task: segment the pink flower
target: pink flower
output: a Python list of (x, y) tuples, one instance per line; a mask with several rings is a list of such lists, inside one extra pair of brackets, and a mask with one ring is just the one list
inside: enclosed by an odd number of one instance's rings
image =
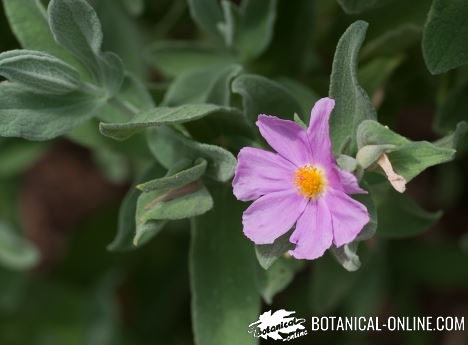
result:
[(365, 206), (351, 198), (348, 194), (366, 193), (359, 185), (354, 175), (339, 168), (333, 156), (329, 131), (329, 118), (334, 106), (334, 99), (322, 98), (313, 106), (309, 127), (304, 129), (294, 122), (280, 119), (274, 116), (260, 115), (257, 122), (261, 134), (277, 153), (255, 148), (247, 147), (240, 151), (233, 184), (234, 194), (239, 200), (246, 201), (256, 200), (244, 211), (243, 220), (244, 234), (256, 244), (271, 244), (279, 237), (286, 233), (295, 225), (295, 229), (289, 240), (297, 246), (290, 252), (297, 259), (314, 259), (320, 257), (333, 244), (338, 247), (353, 241), (370, 219)]

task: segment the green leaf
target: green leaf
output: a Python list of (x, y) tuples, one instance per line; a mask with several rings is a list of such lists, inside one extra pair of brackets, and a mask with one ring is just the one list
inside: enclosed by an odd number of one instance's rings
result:
[(389, 0), (338, 0), (338, 2), (346, 13), (349, 14), (358, 14), (376, 6), (380, 5)]
[(459, 143), (459, 142), (465, 135), (468, 130), (468, 126), (466, 122), (462, 121), (457, 124), (455, 130), (451, 133), (448, 135), (434, 142), (434, 146), (435, 145), (439, 147), (451, 149), (456, 149)]
[(341, 154), (341, 155), (337, 157), (337, 163), (340, 168), (341, 169), (351, 173), (355, 172), (358, 168), (357, 160), (353, 158), (353, 157)]
[(217, 0), (188, 0), (189, 7), (191, 15), (193, 19), (201, 29), (213, 35), (218, 37), (220, 36), (220, 32), (217, 24), (223, 21), (223, 14), (220, 6)]
[(77, 61), (64, 49), (56, 43), (50, 30), (47, 20), (47, 15), (43, 6), (40, 0), (3, 0), (4, 9), (13, 32), (23, 48), (33, 50), (46, 52), (54, 56), (75, 66), (77, 65)]
[(468, 47), (466, 44), (466, 37), (468, 37), (468, 26), (465, 24), (468, 16), (468, 3), (463, 0), (453, 0), (449, 2), (442, 0), (434, 0), (428, 15), (423, 34), (422, 46), (424, 59), (429, 70), (432, 74), (438, 74), (443, 73), (460, 66), (468, 63)]
[(220, 65), (201, 69), (188, 71), (180, 75), (173, 82), (165, 95), (162, 104), (166, 106), (176, 106), (191, 103), (208, 103), (229, 106), (231, 102), (231, 80), (235, 77), (242, 71), (242, 67), (238, 65), (230, 65), (226, 66)]
[(196, 42), (190, 41), (157, 41), (151, 45), (145, 54), (145, 58), (148, 63), (165, 75), (171, 77), (177, 77), (191, 70), (203, 69), (214, 66), (219, 66), (231, 64), (235, 62), (235, 57), (226, 53), (228, 52), (218, 51)]
[(162, 126), (163, 127), (153, 128), (148, 131), (148, 144), (153, 154), (160, 163), (168, 169), (178, 163), (181, 159), (186, 158), (194, 160), (201, 158), (205, 159), (208, 163), (206, 174), (210, 177), (221, 182), (226, 182), (233, 176), (236, 163), (235, 157), (228, 151), (218, 146), (199, 143), (188, 138), (168, 127)]
[(164, 220), (150, 220), (141, 224), (137, 224), (136, 228), (136, 232), (132, 242), (135, 247), (140, 247), (147, 243), (157, 235), (166, 225), (168, 221)]
[(301, 106), (292, 94), (283, 86), (267, 78), (255, 75), (245, 74), (238, 77), (233, 81), (232, 88), (233, 92), (242, 96), (243, 100), (244, 112), (249, 121), (253, 124), (256, 122), (259, 114), (264, 114), (273, 115), (292, 120), (295, 112), (301, 114)]
[(423, 209), (414, 201), (405, 195), (390, 189), (383, 201), (379, 203), (378, 214), (379, 220), (378, 231), (378, 235), (387, 238), (403, 238), (417, 236), (426, 230), (440, 219), (442, 215), (442, 211), (434, 212), (429, 212)]
[[(130, 188), (122, 202), (119, 210), (117, 234), (112, 242), (106, 247), (110, 251), (125, 251), (135, 249), (134, 240), (136, 233), (136, 225), (135, 218), (137, 201), (141, 193), (136, 187), (136, 185), (155, 177), (164, 175), (165, 169), (160, 165), (154, 162), (153, 165), (149, 168), (140, 176), (136, 180), (136, 184)], [(164, 222), (160, 222), (157, 227), (161, 228), (164, 226)], [(152, 224), (154, 228), (156, 224)]]
[(149, 192), (157, 190), (167, 190), (177, 188), (188, 184), (200, 179), (206, 170), (207, 164), (206, 160), (200, 159), (196, 161), (193, 167), (190, 161), (182, 161), (183, 166), (182, 169), (178, 167), (174, 174), (170, 174), (167, 176), (143, 183), (138, 185), (137, 188), (143, 192)]
[(346, 297), (351, 291), (357, 280), (358, 274), (349, 272), (338, 266), (331, 256), (327, 254), (315, 262), (314, 269), (310, 278), (309, 301), (314, 314), (322, 315), (332, 312)]
[(167, 191), (159, 190), (155, 190), (148, 192), (143, 192), (138, 199), (136, 216), (137, 226), (143, 225), (149, 221), (168, 220), (178, 220), (198, 216), (210, 210), (213, 206), (213, 201), (206, 188), (202, 185), (200, 181), (196, 181), (180, 187), (176, 189), (172, 189)]
[(256, 282), (256, 260), (252, 247), (242, 233), (242, 227), (240, 221), (243, 209), (243, 205), (235, 200), (229, 187), (222, 187), (217, 185), (210, 190), (215, 201), (214, 210), (202, 216), (192, 219), (192, 239), (189, 259), (192, 299), (192, 315), (193, 329), (196, 345), (251, 345), (258, 344), (258, 340), (247, 332), (247, 326), (258, 318), (260, 311), (260, 297), (257, 291)]
[(48, 8), (49, 22), (50, 28), (56, 41), (80, 60), (88, 68), (89, 68), (95, 77), (100, 81), (100, 66), (99, 57), (101, 50), (103, 37), (100, 22), (94, 9), (84, 0), (51, 0)]
[(81, 93), (73, 92), (66, 95), (46, 95), (32, 94), (27, 90), (13, 83), (5, 82), (0, 84), (0, 117), (0, 136), (9, 137), (19, 137), (31, 140), (45, 140), (54, 138), (63, 134), (82, 123), (94, 115), (97, 110), (102, 106), (103, 100), (97, 99)]
[(361, 266), (361, 262), (357, 253), (358, 246), (358, 242), (351, 242), (353, 243), (346, 244), (338, 248), (333, 246), (330, 250), (333, 255), (337, 261), (341, 264), (343, 268), (350, 272), (357, 271)]
[(188, 122), (200, 119), (206, 116), (222, 112), (231, 113), (238, 112), (233, 108), (225, 108), (211, 104), (188, 104), (177, 107), (157, 107), (150, 110), (138, 113), (129, 122), (121, 123), (100, 123), (99, 127), (102, 134), (117, 140), (123, 140), (128, 138), (145, 128)]
[(354, 155), (356, 148), (356, 142), (354, 134), (359, 124), (366, 119), (376, 119), (377, 115), (373, 106), (368, 96), (359, 84), (357, 77), (357, 70), (358, 52), (364, 40), (368, 24), (362, 21), (355, 21), (345, 32), (339, 40), (335, 53), (331, 75), (329, 95), (336, 101), (336, 104), (330, 122), (333, 147), (335, 155), (339, 155), (338, 151), (351, 133), (351, 142), (346, 153)]
[[(254, 59), (263, 53), (270, 43), (273, 35), (274, 24), (276, 19), (277, 0), (265, 0), (261, 1), (255, 0), (246, 0), (241, 2), (239, 10), (239, 17), (238, 21), (235, 25), (233, 35), (233, 44), (238, 54), (243, 61)], [(224, 2), (231, 4), (235, 5), (231, 2)]]
[(199, 159), (194, 162), (184, 159), (180, 161), (168, 171), (165, 177), (152, 180), (136, 187), (144, 192), (139, 197), (137, 202), (136, 217), (136, 235), (133, 244), (138, 245), (152, 237), (163, 227), (161, 225), (162, 221), (183, 219), (198, 216), (210, 210), (213, 206), (213, 201), (210, 195), (202, 183), (201, 178), (206, 170), (207, 163), (204, 159)]
[(93, 7), (84, 0), (51, 0), (48, 9), (50, 27), (56, 41), (70, 52), (83, 63), (99, 85), (106, 87), (111, 96), (117, 93), (123, 81), (124, 76), (123, 65), (119, 57), (112, 53), (102, 53), (101, 49), (103, 38), (101, 24), (97, 15)]
[(436, 146), (432, 143), (421, 141), (423, 142), (415, 142), (405, 145), (398, 150), (389, 153), (388, 156), (393, 166), (394, 170), (408, 181), (418, 175), (428, 167), (448, 162), (453, 160), (456, 151), (452, 149), (448, 149)]
[(26, 50), (14, 50), (0, 54), (0, 75), (27, 88), (32, 92), (61, 95), (76, 91), (81, 85), (79, 73), (71, 66), (52, 56), (42, 52)]
[[(438, 146), (426, 141), (413, 142), (375, 121), (369, 120), (362, 122), (358, 129), (357, 138), (358, 147), (362, 150), (369, 146), (375, 145), (383, 147), (382, 152), (386, 152), (395, 172), (404, 177), (407, 182), (419, 174), (428, 167), (450, 161), (454, 158), (455, 150)], [(360, 155), (358, 152), (358, 162)]]
[(7, 225), (0, 222), (0, 265), (13, 270), (26, 270), (31, 268), (36, 265), (39, 259), (39, 252), (31, 243), (17, 234)]
[(272, 304), (274, 296), (285, 289), (292, 281), (296, 272), (303, 266), (303, 262), (292, 259), (291, 258), (287, 259), (282, 257), (277, 260), (268, 270), (259, 270), (258, 275), (258, 279), (259, 291), (264, 300), (267, 304)]
[(390, 152), (397, 147), (394, 145), (383, 145), (366, 145), (359, 149), (356, 158), (359, 165), (362, 169), (366, 169), (370, 167), (379, 160), (383, 153)]
[(260, 245), (255, 245), (256, 254), (258, 261), (262, 268), (268, 270), (277, 259), (288, 251), (294, 249), (294, 245), (289, 241), (292, 231), (290, 231), (285, 234), (277, 238), (272, 244)]

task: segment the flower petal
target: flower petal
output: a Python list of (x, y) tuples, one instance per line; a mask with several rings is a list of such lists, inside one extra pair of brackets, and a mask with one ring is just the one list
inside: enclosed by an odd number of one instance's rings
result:
[(354, 174), (351, 173), (344, 170), (338, 169), (338, 171), (343, 189), (345, 193), (350, 194), (367, 194), (368, 192), (360, 187), (358, 183), (357, 179)]
[(333, 161), (332, 147), (330, 138), (329, 119), (335, 104), (334, 100), (330, 98), (322, 98), (316, 102), (311, 112), (310, 121), (307, 133), (313, 157), (315, 162), (326, 162)]
[(243, 214), (243, 219), (244, 234), (250, 239), (257, 244), (272, 244), (274, 240), (282, 235), (292, 228), (295, 223), (304, 210), (308, 201), (307, 199), (301, 196), (294, 190), (276, 192), (264, 195), (251, 204)]
[(295, 166), (290, 162), (283, 158), (279, 155), (265, 150), (247, 147), (239, 152), (235, 175), (232, 185), (234, 194), (238, 200), (247, 201), (256, 199), (263, 195), (274, 192), (294, 188), (293, 182), (293, 178)]
[(369, 221), (369, 217), (367, 209), (364, 205), (353, 199), (344, 192), (330, 188), (324, 197), (331, 213), (333, 228), (333, 238), (334, 244), (338, 247), (353, 241), (363, 228)]
[(323, 198), (321, 198), (313, 202), (309, 202), (305, 210), (297, 222), (295, 230), (289, 241), (296, 244), (295, 250), (290, 251), (291, 255), (298, 259), (305, 259), (312, 260), (322, 256), (327, 249), (332, 245), (333, 235), (332, 222), (330, 212)]
[(341, 184), (332, 150), (329, 125), (329, 119), (335, 104), (334, 100), (330, 98), (322, 98), (316, 102), (311, 112), (310, 122), (307, 130), (307, 134), (314, 164), (320, 165), (325, 170), (329, 184), (333, 188), (342, 190)]
[(311, 162), (311, 158), (309, 144), (307, 137), (306, 131), (301, 127), (292, 121), (283, 120), (273, 116), (263, 115), (264, 114), (258, 116), (258, 119), (256, 123), (262, 135), (271, 147), (282, 156), (297, 166), (301, 166)]

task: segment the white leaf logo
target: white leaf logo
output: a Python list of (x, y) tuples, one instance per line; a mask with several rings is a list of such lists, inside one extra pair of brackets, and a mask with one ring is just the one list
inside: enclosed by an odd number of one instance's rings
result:
[(296, 312), (292, 311), (288, 311), (281, 309), (272, 314), (271, 310), (260, 315), (258, 321), (250, 324), (248, 332), (253, 334), (255, 337), (259, 337), (266, 339), (269, 337), (275, 340), (282, 340), (283, 338), (280, 333), (287, 334), (295, 332), (299, 330), (304, 330), (305, 328), (302, 324), (306, 321), (303, 318), (289, 317)]

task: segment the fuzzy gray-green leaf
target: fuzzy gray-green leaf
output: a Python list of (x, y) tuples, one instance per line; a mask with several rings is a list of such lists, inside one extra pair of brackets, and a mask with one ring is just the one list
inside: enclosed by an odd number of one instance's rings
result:
[(65, 48), (72, 53), (91, 70), (95, 77), (100, 78), (100, 67), (99, 56), (103, 39), (101, 24), (94, 9), (84, 0), (52, 0), (49, 4), (48, 10), (50, 27), (56, 41)]
[(468, 46), (465, 41), (468, 36), (468, 3), (464, 0), (453, 0), (449, 1), (441, 0), (434, 0), (428, 15), (426, 24), (424, 29), (422, 42), (423, 54), (427, 67), (432, 74), (439, 74), (468, 63)]
[(197, 120), (209, 115), (221, 112), (229, 113), (230, 112), (236, 112), (236, 110), (232, 108), (225, 108), (211, 104), (188, 104), (177, 107), (157, 107), (147, 111), (141, 112), (134, 116), (129, 122), (123, 123), (100, 123), (100, 130), (103, 135), (119, 140), (123, 140), (128, 138), (141, 130), (146, 128), (172, 124), (181, 123)]
[(257, 345), (259, 340), (247, 332), (248, 324), (256, 320), (260, 312), (261, 303), (260, 298), (256, 285), (256, 265), (253, 247), (243, 235), (240, 220), (244, 208), (241, 202), (235, 200), (230, 187), (217, 185), (210, 189), (215, 201), (214, 210), (192, 220), (191, 243), (189, 262), (191, 294), (192, 298), (192, 317), (193, 331), (196, 345)]
[(338, 155), (338, 151), (341, 147), (350, 133), (352, 137), (347, 153), (354, 154), (356, 150), (356, 142), (354, 134), (359, 124), (366, 119), (376, 119), (377, 115), (369, 97), (359, 84), (357, 76), (357, 66), (359, 50), (364, 40), (368, 25), (365, 21), (355, 21), (345, 32), (340, 39), (336, 48), (331, 75), (329, 95), (336, 101), (335, 107), (330, 120), (331, 133), (334, 153)]
[(221, 182), (225, 182), (233, 176), (236, 163), (235, 157), (228, 151), (218, 146), (199, 143), (184, 136), (175, 130), (165, 126), (149, 129), (147, 138), (150, 149), (154, 155), (162, 165), (169, 169), (183, 158), (195, 160), (199, 158), (204, 158), (208, 163), (206, 174), (210, 177)]
[(259, 269), (258, 276), (258, 285), (259, 291), (266, 303), (270, 305), (272, 304), (274, 296), (285, 289), (293, 280), (296, 272), (303, 266), (303, 262), (289, 258), (280, 257), (277, 261), (276, 260), (268, 270)]
[[(127, 251), (135, 248), (134, 243), (134, 239), (137, 233), (135, 217), (137, 206), (137, 201), (141, 193), (133, 184), (122, 201), (119, 211), (117, 233), (114, 239), (107, 247), (108, 250), (113, 251)], [(163, 176), (165, 172), (164, 168), (155, 161), (152, 166), (147, 169), (142, 175), (137, 178), (136, 184), (158, 177)], [(164, 226), (164, 222), (154, 222), (148, 226), (153, 230), (162, 228)], [(142, 241), (137, 240), (137, 244), (141, 244)]]
[(198, 181), (177, 188), (166, 191), (160, 190), (155, 190), (148, 192), (144, 192), (139, 196), (137, 204), (136, 219), (137, 227), (153, 220), (175, 220), (193, 217), (204, 213), (211, 209), (213, 205), (213, 201), (206, 188)]
[(357, 133), (357, 142), (361, 152), (366, 146), (379, 145), (389, 145), (390, 150), (386, 150), (388, 157), (396, 173), (404, 177), (407, 182), (408, 182), (428, 167), (446, 162), (452, 160), (455, 153), (455, 149), (438, 146), (426, 141), (421, 141), (413, 142), (375, 121), (371, 120), (366, 120), (360, 124)]
[(361, 266), (361, 262), (357, 253), (358, 246), (358, 242), (352, 242), (337, 248), (333, 246), (330, 250), (333, 255), (337, 261), (341, 264), (343, 268), (350, 272), (357, 271)]
[(457, 124), (455, 129), (451, 133), (444, 137), (434, 142), (434, 145), (445, 148), (452, 149), (457, 149), (459, 142), (465, 135), (468, 130), (468, 126), (467, 122), (463, 121)]
[(268, 270), (273, 263), (280, 257), (290, 250), (294, 249), (294, 245), (289, 241), (292, 231), (290, 231), (285, 234), (277, 238), (272, 244), (258, 245), (255, 246), (256, 253), (257, 259), (259, 263), (263, 269)]
[(185, 169), (180, 170), (171, 175), (149, 181), (138, 185), (137, 188), (144, 192), (149, 192), (157, 190), (167, 190), (175, 188), (179, 188), (181, 186), (186, 185), (200, 179), (206, 170), (207, 164), (206, 160), (200, 159), (195, 162), (195, 165), (189, 167)]
[(255, 58), (262, 54), (269, 44), (273, 36), (274, 25), (276, 18), (277, 0), (246, 0), (241, 3), (240, 14), (240, 20), (237, 29), (234, 27), (234, 46), (242, 60), (250, 60)]
[(243, 99), (244, 112), (249, 121), (253, 124), (256, 122), (259, 114), (273, 115), (292, 120), (295, 113), (302, 114), (302, 107), (290, 92), (283, 86), (273, 81), (261, 76), (248, 74), (245, 74), (238, 77), (233, 81), (232, 88), (233, 92), (241, 95)]
[(102, 106), (104, 101), (78, 92), (73, 92), (66, 95), (44, 95), (34, 94), (20, 86), (9, 82), (4, 82), (0, 84), (0, 119), (0, 136), (9, 137), (19, 137), (31, 140), (45, 140), (54, 138), (67, 132), (79, 125), (94, 115), (97, 110)]
[(77, 61), (62, 47), (55, 41), (48, 24), (46, 11), (40, 0), (3, 0), (4, 9), (12, 30), (22, 47), (26, 49), (36, 50), (46, 52), (68, 63), (73, 64), (76, 68)]
[(81, 85), (79, 73), (71, 66), (52, 56), (42, 52), (26, 50), (14, 50), (0, 54), (0, 75), (29, 89), (33, 92), (59, 95), (69, 93), (78, 89)]

